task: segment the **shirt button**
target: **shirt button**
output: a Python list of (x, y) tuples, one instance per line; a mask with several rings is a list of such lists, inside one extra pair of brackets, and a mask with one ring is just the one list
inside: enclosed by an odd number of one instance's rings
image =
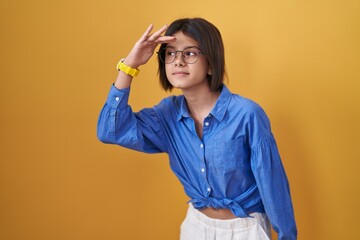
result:
[(203, 169), (202, 167), (201, 172), (204, 173), (205, 171), (204, 167)]
[(211, 190), (210, 186), (209, 188), (208, 186), (207, 191), (210, 192)]
[(116, 97), (115, 100), (118, 101), (121, 99), (118, 97)]
[(209, 126), (209, 122), (205, 122), (205, 126)]
[(200, 148), (203, 148), (205, 146), (202, 144), (200, 144)]

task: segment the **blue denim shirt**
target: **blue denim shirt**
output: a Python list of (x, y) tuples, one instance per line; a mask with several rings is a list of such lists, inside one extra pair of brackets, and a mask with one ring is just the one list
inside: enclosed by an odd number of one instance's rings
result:
[(280, 239), (296, 239), (297, 233), (288, 181), (280, 158), (275, 140), (271, 132), (270, 123), (265, 113), (259, 105), (250, 100), (230, 92), (225, 84), (214, 107), (203, 123), (203, 138), (199, 138), (196, 132), (194, 120), (190, 116), (184, 96), (173, 96), (166, 98), (152, 108), (145, 108), (135, 114), (128, 104), (130, 89), (119, 90), (112, 86), (106, 103), (101, 112), (98, 123), (98, 137), (102, 142), (115, 144), (138, 151), (149, 153), (155, 153), (166, 152), (169, 156), (171, 169), (179, 179), (195, 208), (199, 209), (207, 207), (220, 208), (229, 208), (237, 217), (248, 217), (251, 212), (265, 212)]

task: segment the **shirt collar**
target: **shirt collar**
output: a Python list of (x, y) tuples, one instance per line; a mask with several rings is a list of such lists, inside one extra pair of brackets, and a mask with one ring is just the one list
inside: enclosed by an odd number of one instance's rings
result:
[(180, 96), (179, 96), (177, 100), (178, 100), (176, 106), (178, 110), (177, 122), (178, 121), (180, 121), (183, 117), (186, 118), (190, 117), (190, 115), (188, 111), (186, 101), (184, 96), (182, 95)]
[[(221, 121), (224, 117), (232, 95), (228, 88), (224, 84), (223, 86), (220, 95), (215, 104), (215, 105), (211, 111), (210, 114), (211, 115), (219, 121)], [(190, 117), (187, 106), (185, 98), (183, 95), (179, 96), (176, 106), (177, 105), (178, 112), (177, 121), (181, 120), (183, 117), (186, 118)]]

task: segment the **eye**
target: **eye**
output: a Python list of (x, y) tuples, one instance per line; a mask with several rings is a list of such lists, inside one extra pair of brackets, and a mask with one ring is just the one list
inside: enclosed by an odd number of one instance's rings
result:
[(165, 52), (165, 56), (175, 56), (176, 55), (176, 51), (172, 49), (166, 49)]
[(198, 54), (198, 53), (197, 49), (193, 49), (195, 48), (191, 49), (188, 49), (184, 50), (184, 56), (187, 57), (197, 56)]

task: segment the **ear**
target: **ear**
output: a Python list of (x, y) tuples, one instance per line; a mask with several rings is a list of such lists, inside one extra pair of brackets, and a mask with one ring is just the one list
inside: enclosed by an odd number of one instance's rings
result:
[(212, 75), (212, 68), (209, 66), (207, 73), (208, 75)]

